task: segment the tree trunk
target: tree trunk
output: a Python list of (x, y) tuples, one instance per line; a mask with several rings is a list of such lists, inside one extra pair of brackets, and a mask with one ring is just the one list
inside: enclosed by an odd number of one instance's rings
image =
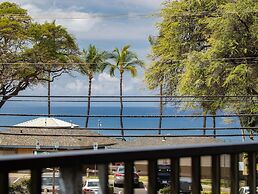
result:
[[(245, 137), (246, 139), (245, 134), (245, 129), (241, 129), (242, 137), (242, 142), (245, 142)], [(243, 127), (245, 127), (245, 125), (243, 121), (243, 118), (242, 120), (240, 116), (239, 118), (240, 122), (240, 126)], [(242, 113), (237, 113), (240, 114)]]
[(51, 98), (50, 100), (51, 92), (51, 83), (50, 78), (51, 80), (50, 70), (48, 73), (48, 117), (50, 117), (51, 111)]
[(89, 76), (89, 81), (88, 96), (88, 102), (87, 111), (87, 115), (86, 119), (85, 128), (89, 127), (88, 126), (90, 112), (90, 108), (91, 102), (90, 103), (91, 98), (91, 94), (92, 80), (92, 76)]
[(162, 124), (163, 110), (163, 92), (162, 83), (160, 86), (160, 114), (159, 125), (159, 129), (158, 133), (160, 136), (161, 132)]
[(0, 105), (0, 109), (1, 109), (5, 102), (6, 101), (1, 100)]
[(123, 74), (121, 70), (120, 71), (120, 122), (121, 134), (124, 141), (124, 137), (123, 122), (123, 116), (122, 118), (123, 114), (123, 101), (122, 97), (123, 93)]
[(203, 135), (206, 135), (206, 124), (207, 122), (206, 111), (203, 111)]
[(2, 107), (6, 102), (8, 98), (5, 96), (3, 96), (0, 102), (0, 110)]
[(216, 137), (216, 128), (215, 130), (216, 126), (216, 115), (213, 115), (213, 134), (215, 139)]

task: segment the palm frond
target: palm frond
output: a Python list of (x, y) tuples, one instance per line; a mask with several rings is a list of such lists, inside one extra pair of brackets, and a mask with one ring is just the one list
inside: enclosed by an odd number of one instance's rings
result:
[(115, 75), (115, 71), (117, 68), (117, 66), (115, 65), (110, 65), (109, 73), (111, 77), (114, 77)]
[(137, 75), (137, 68), (134, 66), (133, 66), (127, 65), (129, 66), (125, 66), (127, 67), (123, 69), (129, 71), (130, 71), (130, 72), (132, 76), (132, 77), (136, 77)]

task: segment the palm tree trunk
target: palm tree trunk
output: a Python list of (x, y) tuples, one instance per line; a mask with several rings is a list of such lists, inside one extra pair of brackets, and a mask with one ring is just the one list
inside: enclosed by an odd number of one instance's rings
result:
[(206, 124), (207, 122), (206, 111), (203, 110), (203, 135), (206, 135)]
[(48, 117), (50, 117), (51, 111), (51, 98), (50, 100), (51, 92), (51, 83), (50, 79), (51, 79), (50, 71), (48, 71)]
[(215, 139), (216, 137), (216, 128), (215, 130), (216, 126), (216, 115), (214, 113), (213, 118), (213, 133)]
[(123, 101), (122, 97), (123, 93), (123, 74), (121, 70), (120, 72), (120, 125), (122, 138), (124, 139), (124, 135), (123, 124), (123, 116), (122, 118), (123, 114)]
[(163, 95), (162, 97), (163, 93), (162, 83), (160, 86), (160, 114), (159, 125), (159, 129), (158, 133), (160, 136), (161, 132), (162, 124), (163, 108)]
[(89, 120), (90, 110), (91, 106), (90, 108), (91, 102), (91, 100), (90, 102), (91, 98), (91, 94), (92, 80), (92, 76), (89, 76), (89, 81), (88, 96), (88, 102), (87, 111), (87, 115), (85, 124), (85, 128), (89, 127), (88, 126)]
[[(246, 139), (245, 134), (245, 129), (241, 129), (242, 137), (242, 142), (245, 142), (245, 137)], [(245, 127), (245, 125), (242, 118), (240, 116), (239, 121), (240, 119), (240, 125), (241, 127)], [(241, 113), (240, 112), (240, 114), (241, 114)]]

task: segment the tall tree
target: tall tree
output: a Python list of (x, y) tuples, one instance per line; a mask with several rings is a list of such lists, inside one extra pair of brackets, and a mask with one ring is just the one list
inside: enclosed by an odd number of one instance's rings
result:
[[(159, 106), (160, 110), (160, 114), (158, 126), (158, 134), (161, 134), (162, 123), (163, 115), (163, 110), (164, 106), (163, 99), (163, 81), (164, 77), (163, 73), (165, 72), (162, 72), (159, 66), (155, 60), (154, 55), (149, 55), (150, 58), (154, 61), (153, 63), (149, 65), (149, 67), (145, 73), (145, 81), (149, 89), (153, 90), (159, 88), (160, 101)], [(156, 38), (153, 36), (149, 36), (148, 39), (149, 43), (153, 46), (155, 44)], [(157, 77), (159, 78), (158, 80), (154, 79), (153, 78), (153, 77)]]
[(50, 103), (51, 103), (50, 97), (51, 95), (51, 82), (53, 82), (55, 78), (60, 76), (64, 73), (66, 73), (74, 69), (73, 63), (79, 61), (78, 57), (79, 51), (76, 42), (74, 38), (65, 28), (58, 24), (57, 26), (55, 22), (49, 23), (47, 22), (43, 24), (33, 24), (30, 30), (31, 37), (33, 42), (35, 42), (32, 48), (28, 49), (26, 52), (27, 57), (29, 58), (30, 62), (35, 63), (40, 65), (40, 67), (45, 73), (42, 79), (45, 79), (47, 81), (48, 95), (48, 114), (50, 117), (51, 111)]
[(110, 76), (115, 76), (115, 72), (116, 70), (119, 72), (120, 82), (120, 122), (121, 134), (124, 140), (123, 120), (123, 75), (127, 70), (134, 78), (137, 74), (137, 66), (141, 67), (145, 66), (142, 60), (138, 59), (137, 54), (129, 50), (130, 46), (129, 45), (125, 45), (120, 51), (118, 48), (115, 48), (113, 52), (111, 54), (110, 59), (115, 63), (111, 63), (108, 65)]
[(87, 128), (88, 127), (90, 111), (91, 101), (91, 100), (92, 80), (95, 74), (98, 73), (102, 72), (107, 64), (108, 54), (107, 52), (98, 50), (95, 45), (89, 45), (88, 49), (87, 50), (83, 50), (83, 54), (82, 59), (83, 63), (79, 66), (79, 70), (82, 74), (87, 75), (88, 79), (88, 96), (87, 115), (85, 123), (85, 127)]
[[(188, 55), (192, 52), (205, 52), (209, 47), (207, 38), (210, 32), (207, 29), (207, 25), (204, 19), (208, 16), (216, 11), (218, 7), (218, 1), (211, 1), (207, 2), (195, 0), (193, 1), (188, 1), (184, 0), (182, 1), (169, 1), (164, 4), (164, 7), (161, 12), (162, 21), (158, 23), (159, 35), (153, 45), (151, 56), (154, 61), (155, 68), (151, 67), (146, 76), (148, 77), (152, 77), (152, 82), (159, 83), (161, 78), (164, 77), (163, 86), (164, 93), (168, 95), (174, 95), (178, 94), (178, 87), (185, 71), (186, 67), (186, 60), (188, 59)], [(206, 127), (206, 116), (207, 112), (206, 107), (202, 107), (204, 118), (204, 122), (203, 126)], [(160, 75), (152, 76), (152, 69), (154, 73), (158, 71)]]
[(31, 19), (26, 10), (21, 8), (17, 5), (13, 3), (5, 2), (0, 4), (0, 93), (1, 97), (0, 104), (0, 108), (11, 98), (17, 95), (24, 90), (29, 86), (37, 83), (39, 76), (41, 72), (34, 66), (28, 63), (24, 56), (24, 52), (27, 47), (34, 43), (30, 41), (30, 36), (28, 32), (32, 24)]
[(213, 59), (217, 59), (224, 68), (226, 73), (224, 77), (224, 84), (223, 86), (227, 88), (226, 95), (242, 95), (247, 97), (240, 99), (239, 103), (230, 101), (227, 105), (229, 110), (234, 113), (241, 114), (251, 114), (249, 117), (240, 117), (240, 124), (242, 127), (246, 127), (247, 131), (252, 132), (250, 128), (256, 125), (258, 118), (258, 116), (251, 116), (258, 113), (258, 107), (256, 102), (258, 93), (258, 67), (257, 63), (258, 53), (258, 38), (257, 34), (258, 24), (258, 14), (257, 16), (258, 2), (255, 0), (240, 0), (235, 2), (229, 3), (220, 7), (221, 18), (209, 18), (209, 27), (212, 33), (209, 39), (209, 42), (211, 46), (208, 53)]
[[(196, 96), (195, 100), (185, 103), (185, 108), (191, 108), (198, 109), (202, 108), (203, 118), (204, 118), (203, 127), (203, 135), (206, 135), (206, 115), (210, 113), (213, 117), (214, 138), (216, 134), (216, 114), (218, 110), (222, 110), (224, 104), (223, 97), (225, 94), (226, 89), (223, 86), (223, 75), (226, 73), (222, 65), (216, 61), (213, 61), (205, 56), (204, 55), (206, 54), (194, 52), (191, 56), (186, 62), (185, 72), (184, 73), (180, 80), (178, 88), (179, 93), (183, 95), (189, 95)], [(221, 98), (217, 96), (223, 96)]]
[[(165, 4), (161, 12), (162, 21), (158, 25), (159, 31), (159, 35), (156, 42), (152, 47), (152, 54), (154, 57), (158, 68), (163, 72), (162, 76), (167, 75), (166, 79), (164, 79), (164, 91), (170, 95), (176, 94), (199, 95), (238, 95), (250, 95), (249, 100), (251, 99), (252, 103), (245, 103), (245, 107), (231, 101), (226, 105), (232, 112), (240, 114), (242, 113), (257, 114), (257, 106), (254, 102), (255, 97), (251, 97), (251, 95), (257, 95), (257, 31), (257, 6), (258, 2), (254, 0), (233, 1), (229, 0), (218, 0), (205, 1), (195, 0), (191, 1), (183, 0), (181, 1), (169, 1)], [(203, 109), (204, 118), (206, 114), (216, 115), (216, 111), (225, 107), (226, 98), (204, 98), (203, 103), (195, 104), (196, 108)], [(255, 116), (252, 116), (248, 119), (244, 119), (246, 123), (254, 124), (257, 120)], [(153, 77), (153, 79), (158, 81), (160, 77)], [(242, 116), (239, 120), (243, 120)]]

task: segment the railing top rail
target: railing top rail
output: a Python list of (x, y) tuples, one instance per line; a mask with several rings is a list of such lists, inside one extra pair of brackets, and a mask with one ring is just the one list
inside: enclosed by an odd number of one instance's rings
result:
[(224, 144), (217, 144), (187, 145), (168, 146), (156, 147), (151, 147), (139, 149), (103, 150), (78, 151), (64, 152), (55, 153), (47, 155), (18, 155), (0, 157), (0, 170), (3, 171), (19, 170), (26, 169), (42, 168), (60, 166), (71, 166), (87, 164), (102, 163), (107, 163), (120, 161), (129, 162), (127, 161), (144, 160), (157, 159), (179, 157), (184, 157), (201, 156), (222, 154), (226, 154), (246, 152), (254, 152), (258, 150), (258, 143), (252, 143), (228, 144), (222, 143)]

